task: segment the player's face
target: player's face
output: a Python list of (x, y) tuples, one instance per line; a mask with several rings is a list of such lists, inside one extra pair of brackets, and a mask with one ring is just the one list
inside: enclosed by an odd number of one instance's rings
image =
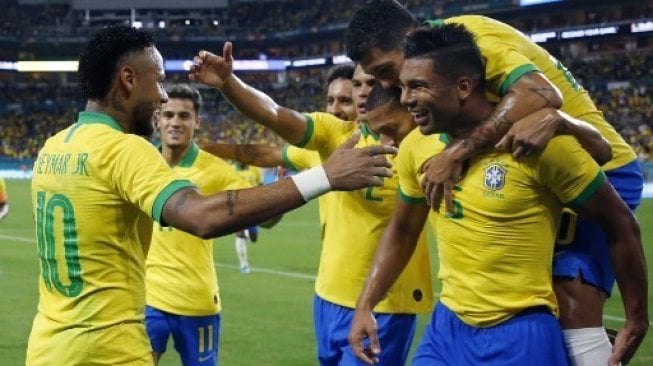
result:
[(165, 75), (163, 65), (163, 60), (158, 50), (153, 47), (148, 47), (140, 58), (137, 68), (137, 77), (138, 83), (135, 85), (133, 93), (137, 99), (134, 103), (132, 114), (135, 134), (143, 136), (150, 136), (154, 131), (152, 121), (155, 111), (157, 111), (161, 105), (167, 101), (167, 95), (162, 86)]
[(399, 85), (399, 76), (404, 60), (404, 55), (402, 50), (384, 51), (378, 48), (372, 48), (368, 54), (364, 57), (362, 59), (360, 63), (366, 73), (372, 74), (385, 88), (387, 88)]
[(404, 108), (396, 104), (388, 103), (368, 112), (367, 117), (367, 123), (370, 129), (381, 136), (381, 142), (384, 144), (398, 147), (405, 136), (416, 126), (413, 120), (413, 115)]
[(366, 112), (365, 105), (369, 94), (376, 81), (375, 77), (373, 75), (365, 73), (361, 65), (359, 64), (355, 68), (352, 80), (352, 96), (355, 104), (357, 116), (359, 120), (364, 121), (366, 118)]
[(326, 112), (334, 115), (342, 120), (353, 121), (356, 119), (356, 109), (352, 97), (352, 80), (339, 78), (334, 80), (329, 84), (327, 92), (327, 101)]
[(433, 63), (430, 59), (422, 58), (412, 58), (405, 61), (400, 76), (402, 92), (401, 103), (407, 107), (423, 134), (430, 134), (438, 132), (450, 133), (455, 131), (455, 122), (461, 112), (461, 105), (458, 97), (456, 84), (449, 81), (434, 71)]
[(185, 148), (190, 145), (194, 135), (194, 131), (199, 125), (199, 119), (195, 112), (192, 100), (179, 98), (173, 98), (162, 104), (157, 125), (160, 133), (162, 143), (169, 148)]

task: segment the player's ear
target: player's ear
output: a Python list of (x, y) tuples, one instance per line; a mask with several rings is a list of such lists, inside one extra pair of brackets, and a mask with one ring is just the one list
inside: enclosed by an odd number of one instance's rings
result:
[(195, 129), (199, 129), (202, 122), (202, 120), (201, 116), (197, 115), (195, 119)]
[(136, 70), (131, 66), (126, 64), (121, 66), (118, 72), (118, 79), (120, 87), (124, 90), (129, 94), (133, 91), (135, 80), (135, 76)]
[(466, 100), (472, 93), (474, 89), (474, 83), (472, 79), (468, 77), (461, 77), (457, 82), (457, 88), (459, 99), (464, 100)]

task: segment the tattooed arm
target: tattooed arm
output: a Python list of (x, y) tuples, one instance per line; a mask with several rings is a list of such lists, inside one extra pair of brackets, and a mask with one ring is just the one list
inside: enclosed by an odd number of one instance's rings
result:
[[(558, 109), (562, 104), (562, 96), (558, 89), (542, 74), (538, 72), (531, 72), (523, 76), (515, 82), (497, 105), (494, 112), (488, 120), (478, 126), (467, 138), (455, 141), (444, 151), (428, 161), (424, 167), (425, 176), (421, 183), (428, 202), (434, 209), (438, 209), (444, 196), (448, 212), (453, 210), (452, 188), (462, 172), (462, 162), (475, 155), (484, 148), (493, 147), (510, 130), (514, 123), (536, 111), (548, 107)], [(538, 126), (534, 123), (533, 128), (539, 127), (537, 131), (553, 135), (558, 127), (556, 120), (546, 121), (544, 126)], [(536, 137), (532, 136), (531, 140), (515, 142), (515, 147), (521, 149), (517, 152), (521, 153), (527, 148), (530, 153), (537, 149), (530, 141)], [(545, 140), (544, 145), (549, 142)]]

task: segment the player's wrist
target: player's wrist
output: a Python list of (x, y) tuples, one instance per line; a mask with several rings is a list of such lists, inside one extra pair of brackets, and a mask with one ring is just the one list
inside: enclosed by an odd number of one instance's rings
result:
[(325, 171), (322, 166), (318, 166), (293, 175), (291, 178), (305, 201), (307, 202), (332, 190), (332, 187)]

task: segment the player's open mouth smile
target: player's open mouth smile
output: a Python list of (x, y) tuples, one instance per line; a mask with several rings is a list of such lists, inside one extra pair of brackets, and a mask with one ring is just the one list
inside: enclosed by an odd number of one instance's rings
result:
[(416, 124), (423, 126), (428, 124), (429, 121), (428, 116), (428, 111), (424, 110), (412, 110), (410, 111)]
[(357, 113), (360, 114), (364, 114), (366, 111), (365, 106), (366, 102), (364, 101), (362, 102), (357, 104)]

